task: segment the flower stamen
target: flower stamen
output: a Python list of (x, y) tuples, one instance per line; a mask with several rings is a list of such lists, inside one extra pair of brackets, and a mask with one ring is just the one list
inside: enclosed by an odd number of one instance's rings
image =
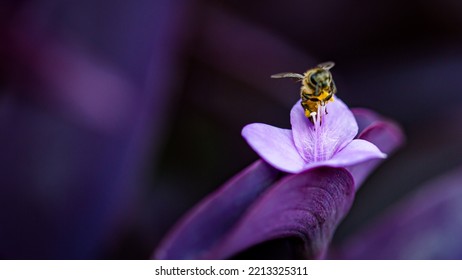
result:
[(320, 138), (322, 122), (326, 115), (327, 110), (325, 102), (324, 104), (320, 104), (317, 108), (317, 112), (312, 112), (310, 115), (312, 119), (314, 135), (313, 142), (314, 147), (313, 152), (314, 152), (313, 157), (314, 162), (325, 160), (325, 157), (326, 151), (323, 150), (324, 146), (318, 141), (322, 141)]

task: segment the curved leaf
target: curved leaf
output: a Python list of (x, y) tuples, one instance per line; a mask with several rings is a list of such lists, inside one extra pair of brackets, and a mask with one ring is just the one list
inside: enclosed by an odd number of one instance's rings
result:
[(202, 258), (204, 254), (211, 250), (236, 223), (247, 209), (261, 193), (267, 189), (270, 185), (276, 181), (280, 173), (261, 160), (259, 160), (237, 175), (222, 187), (207, 197), (188, 213), (166, 237), (156, 251), (153, 257), (159, 259), (193, 259)]
[(344, 169), (324, 168), (313, 169), (299, 174), (287, 176), (274, 184), (278, 174), (265, 163), (259, 161), (240, 174), (223, 187), (202, 202), (183, 219), (161, 244), (155, 253), (154, 257), (160, 259), (219, 259), (228, 258), (237, 253), (259, 243), (277, 238), (290, 237), (299, 237), (305, 242), (306, 258), (319, 258), (323, 257), (335, 228), (348, 211), (354, 196), (353, 181), (350, 174)]
[(385, 215), (377, 220), (375, 224), (360, 232), (344, 246), (340, 257), (350, 259), (462, 259), (462, 253), (462, 197), (462, 167), (446, 175), (423, 186), (416, 194), (390, 209)]
[(306, 258), (323, 258), (335, 229), (349, 210), (354, 196), (353, 181), (350, 174), (344, 169), (325, 168), (311, 169), (299, 174), (287, 176), (270, 188), (260, 197), (255, 202), (229, 234), (216, 248), (205, 257), (215, 259), (228, 258), (245, 249), (262, 242), (274, 239), (288, 237), (299, 237), (304, 241)]

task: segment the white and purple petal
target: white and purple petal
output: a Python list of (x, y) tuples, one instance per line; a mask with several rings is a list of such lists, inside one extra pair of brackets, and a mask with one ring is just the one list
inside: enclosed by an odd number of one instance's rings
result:
[(359, 139), (356, 139), (352, 141), (345, 147), (328, 160), (315, 162), (306, 163), (302, 170), (307, 170), (322, 166), (333, 167), (346, 167), (353, 166), (375, 159), (384, 159), (387, 155), (383, 153), (373, 144), (367, 141)]
[(327, 165), (334, 166), (330, 164), (336, 164), (337, 167), (344, 167), (349, 166), (363, 162), (372, 159), (383, 159), (387, 157), (387, 155), (383, 153), (372, 143), (365, 140), (359, 139), (355, 139), (349, 143), (349, 144), (339, 151), (330, 159), (325, 162), (329, 164)]
[(297, 173), (302, 171), (305, 164), (304, 160), (300, 155), (296, 148), (292, 137), (292, 133), (290, 130), (277, 128), (269, 125), (258, 123), (253, 123), (244, 127), (242, 131), (242, 135), (248, 143), (260, 156), (262, 158), (271, 165), (279, 170), (291, 173)]

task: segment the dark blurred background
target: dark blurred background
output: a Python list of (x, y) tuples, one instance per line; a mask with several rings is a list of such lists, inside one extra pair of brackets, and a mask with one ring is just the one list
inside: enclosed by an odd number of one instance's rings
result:
[(380, 166), (359, 191), (351, 212), (338, 230), (333, 242), (335, 247), (393, 203), (410, 194), (424, 182), (462, 163), (462, 93), (462, 53), (462, 4), (455, 0), (423, 1), (367, 1), (363, 0), (325, 1), (218, 1), (192, 0), (88, 1), (24, 0), (20, 1), (1, 1), (0, 13), (0, 258), (60, 259), (149, 258), (157, 244), (179, 218), (202, 198), (258, 158), (241, 137), (240, 131), (247, 123), (258, 122), (289, 128), (289, 110), (299, 97), (299, 85), (289, 80), (271, 80), (270, 74), (288, 71), (301, 72), (323, 61), (332, 60), (337, 64), (332, 70), (338, 89), (338, 96), (352, 107), (370, 108), (398, 122), (404, 128), (407, 138), (406, 146)]

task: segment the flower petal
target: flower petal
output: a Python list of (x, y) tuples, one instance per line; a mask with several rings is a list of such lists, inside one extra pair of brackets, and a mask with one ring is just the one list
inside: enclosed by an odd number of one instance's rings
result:
[(327, 168), (319, 168), (286, 177), (267, 190), (251, 207), (229, 235), (215, 250), (208, 254), (206, 258), (217, 259), (228, 258), (237, 253), (259, 243), (279, 238), (294, 237), (300, 238), (304, 243), (304, 252), (306, 258), (323, 258), (332, 236), (339, 223), (349, 210), (354, 196), (353, 180), (351, 176), (345, 169)]
[(253, 149), (266, 161), (271, 165), (280, 170), (291, 173), (297, 173), (301, 171), (305, 163), (295, 147), (292, 137), (292, 134), (290, 130), (277, 128), (266, 124), (254, 123), (255, 124), (250, 124), (244, 127), (242, 131), (242, 135)]
[(240, 219), (242, 215), (258, 196), (270, 186), (279, 176), (279, 172), (271, 167), (266, 163), (260, 160), (249, 167), (237, 175), (222, 187), (203, 200), (184, 217), (174, 228), (161, 243), (157, 249), (153, 257), (159, 259), (196, 259), (200, 258), (219, 242), (223, 237), (235, 224)]
[[(396, 124), (390, 121), (377, 120), (375, 121), (361, 132), (358, 137), (361, 139), (366, 140), (374, 144), (383, 152), (387, 154), (390, 154), (403, 144), (404, 140), (404, 134), (401, 128)], [(379, 159), (373, 159), (365, 162), (347, 167), (347, 168), (354, 177), (356, 188), (358, 188), (374, 168), (383, 160)]]
[(375, 159), (379, 158), (381, 159), (386, 158), (386, 154), (382, 153), (375, 145), (370, 142), (360, 139), (354, 139), (345, 147), (334, 155), (330, 160), (326, 161), (327, 166), (344, 167), (349, 166), (363, 162), (371, 159)]
[(299, 102), (294, 105), (291, 111), (291, 120), (293, 137), (295, 145), (300, 154), (305, 161), (310, 163), (329, 159), (338, 151), (344, 147), (354, 138), (358, 131), (358, 126), (352, 113), (349, 109), (340, 99), (336, 98), (336, 100), (327, 104), (328, 114), (323, 117), (321, 126), (316, 131), (311, 121), (305, 117), (304, 111)]
[(322, 166), (333, 167), (345, 167), (354, 166), (370, 160), (386, 158), (386, 154), (382, 153), (375, 145), (367, 141), (359, 139), (352, 140), (347, 146), (337, 153), (329, 160), (314, 162), (306, 164), (303, 168), (303, 170), (307, 170)]
[(354, 238), (349, 240), (343, 248), (339, 257), (350, 259), (462, 259), (462, 243), (461, 239), (462, 233), (462, 168), (459, 167), (448, 174), (419, 188), (417, 193), (388, 210), (385, 215), (368, 228), (357, 233)]

